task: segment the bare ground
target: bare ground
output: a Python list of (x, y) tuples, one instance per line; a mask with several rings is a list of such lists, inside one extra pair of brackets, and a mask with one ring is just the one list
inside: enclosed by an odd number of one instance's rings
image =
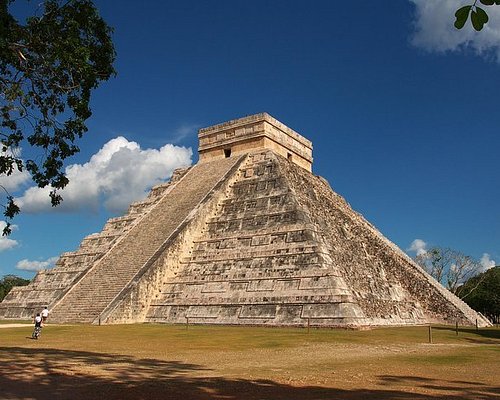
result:
[[(381, 333), (353, 333), (351, 338), (348, 333), (313, 333), (309, 335), (290, 333), (247, 329), (206, 331), (201, 329), (184, 333), (176, 328), (110, 328), (46, 327), (39, 341), (30, 340), (26, 327), (0, 331), (0, 399), (183, 399), (279, 399), (353, 399), (500, 399), (500, 339), (496, 335), (476, 335), (469, 333), (454, 341), (449, 331), (437, 332), (434, 344), (415, 342), (411, 335), (400, 339), (391, 329)], [(3, 332), (10, 332), (3, 341)], [(120, 329), (123, 335), (116, 336)]]

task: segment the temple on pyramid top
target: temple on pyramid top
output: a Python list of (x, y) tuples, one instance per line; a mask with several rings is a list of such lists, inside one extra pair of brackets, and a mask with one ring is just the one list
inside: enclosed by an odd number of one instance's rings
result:
[(225, 158), (260, 149), (269, 149), (311, 172), (312, 168), (312, 142), (266, 113), (257, 114), (233, 120), (205, 128), (199, 130), (199, 161), (203, 162), (220, 158)]
[(125, 214), (108, 220), (101, 231), (84, 237), (77, 251), (62, 253), (53, 269), (39, 271), (30, 285), (13, 288), (0, 304), (0, 319), (17, 319), (30, 318), (45, 307), (49, 309), (51, 323), (78, 323), (101, 324), (128, 323), (174, 323), (361, 328), (374, 326), (415, 325), (434, 323), (487, 326), (492, 324), (435, 280), (335, 192), (324, 178), (312, 174), (312, 143), (265, 112), (199, 130), (199, 162), (187, 168), (178, 168), (169, 180), (154, 187), (145, 199), (132, 203)]

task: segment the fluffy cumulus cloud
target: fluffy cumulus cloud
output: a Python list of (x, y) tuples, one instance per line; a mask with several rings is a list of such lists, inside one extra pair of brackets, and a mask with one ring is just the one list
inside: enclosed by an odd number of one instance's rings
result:
[(58, 259), (58, 257), (52, 257), (48, 259), (43, 261), (31, 261), (27, 259), (24, 259), (20, 261), (16, 264), (16, 269), (30, 271), (39, 271), (43, 269), (49, 269), (54, 267), (55, 263)]
[(491, 259), (489, 254), (488, 253), (484, 253), (481, 258), (480, 261), (481, 267), (482, 265), (482, 270), (485, 271), (495, 267), (496, 263), (495, 260), (493, 260)]
[(471, 26), (470, 19), (462, 30), (458, 30), (453, 26), (455, 19), (454, 14), (457, 9), (472, 2), (467, 3), (461, 0), (409, 0), (415, 7), (414, 33), (411, 39), (412, 45), (433, 52), (462, 51), (472, 51), (487, 58), (494, 58), (500, 63), (500, 6), (482, 6), (487, 12), (489, 16), (489, 21), (480, 32), (476, 32)]
[[(8, 176), (4, 174), (0, 175), (0, 187), (6, 190), (10, 193), (16, 192), (18, 190), (30, 180), (30, 174), (25, 170), (21, 172), (14, 168), (13, 173)], [(0, 156), (13, 156), (17, 158), (21, 158), (21, 150), (22, 149), (18, 148), (12, 151), (10, 149), (5, 152), (0, 151)]]
[[(0, 252), (2, 252), (13, 248), (17, 246), (18, 242), (17, 241), (4, 236), (1, 234), (6, 225), (5, 221), (0, 221)], [(11, 229), (13, 230), (17, 229), (17, 225), (11, 225)]]
[(12, 193), (18, 190), (30, 180), (30, 174), (25, 170), (21, 172), (15, 169), (12, 174), (8, 176), (6, 175), (0, 175), (0, 186), (9, 192)]
[(415, 252), (417, 256), (419, 256), (427, 253), (427, 243), (424, 241), (420, 239), (415, 239), (411, 244), (407, 251), (410, 251)]
[(151, 187), (169, 178), (175, 168), (191, 165), (192, 149), (167, 144), (159, 149), (141, 149), (140, 145), (123, 137), (118, 137), (107, 142), (86, 164), (76, 164), (66, 167), (66, 173), (70, 182), (61, 193), (64, 199), (60, 206), (52, 208), (48, 197), (51, 188), (42, 188), (32, 187), (25, 191), (24, 195), (16, 200), (21, 207), (23, 212), (65, 211), (94, 210), (98, 209), (101, 201), (108, 210), (116, 213), (123, 212), (131, 202), (144, 198)]

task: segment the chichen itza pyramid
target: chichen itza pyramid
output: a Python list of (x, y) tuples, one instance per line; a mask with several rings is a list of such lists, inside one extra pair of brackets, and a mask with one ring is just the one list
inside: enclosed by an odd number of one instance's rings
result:
[(132, 204), (126, 215), (108, 221), (101, 232), (85, 237), (77, 251), (62, 254), (54, 269), (39, 272), (30, 285), (13, 289), (0, 305), (0, 318), (28, 318), (48, 304), (52, 322), (98, 324), (156, 322), (175, 323), (230, 324), (351, 327), (423, 324), (429, 322), (489, 325), (489, 321), (473, 310), (434, 280), (333, 191), (326, 180), (312, 174), (312, 143), (268, 114), (262, 113), (199, 130), (199, 162), (191, 167), (175, 171), (170, 182), (154, 187), (146, 199)]

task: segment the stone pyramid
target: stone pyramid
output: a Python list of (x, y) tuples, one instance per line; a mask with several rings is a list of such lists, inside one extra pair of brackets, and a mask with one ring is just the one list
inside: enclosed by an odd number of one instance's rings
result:
[(176, 171), (170, 182), (154, 187), (146, 200), (131, 205), (125, 216), (108, 220), (102, 232), (85, 237), (77, 251), (63, 254), (53, 269), (39, 272), (30, 285), (14, 288), (0, 305), (0, 318), (26, 318), (48, 304), (52, 322), (105, 324), (148, 322), (251, 325), (352, 327), (420, 324), (432, 322), (487, 326), (489, 321), (473, 310), (434, 280), (333, 191), (326, 180), (312, 174), (312, 143), (266, 113), (243, 118), (199, 130), (199, 162), (192, 167)]

